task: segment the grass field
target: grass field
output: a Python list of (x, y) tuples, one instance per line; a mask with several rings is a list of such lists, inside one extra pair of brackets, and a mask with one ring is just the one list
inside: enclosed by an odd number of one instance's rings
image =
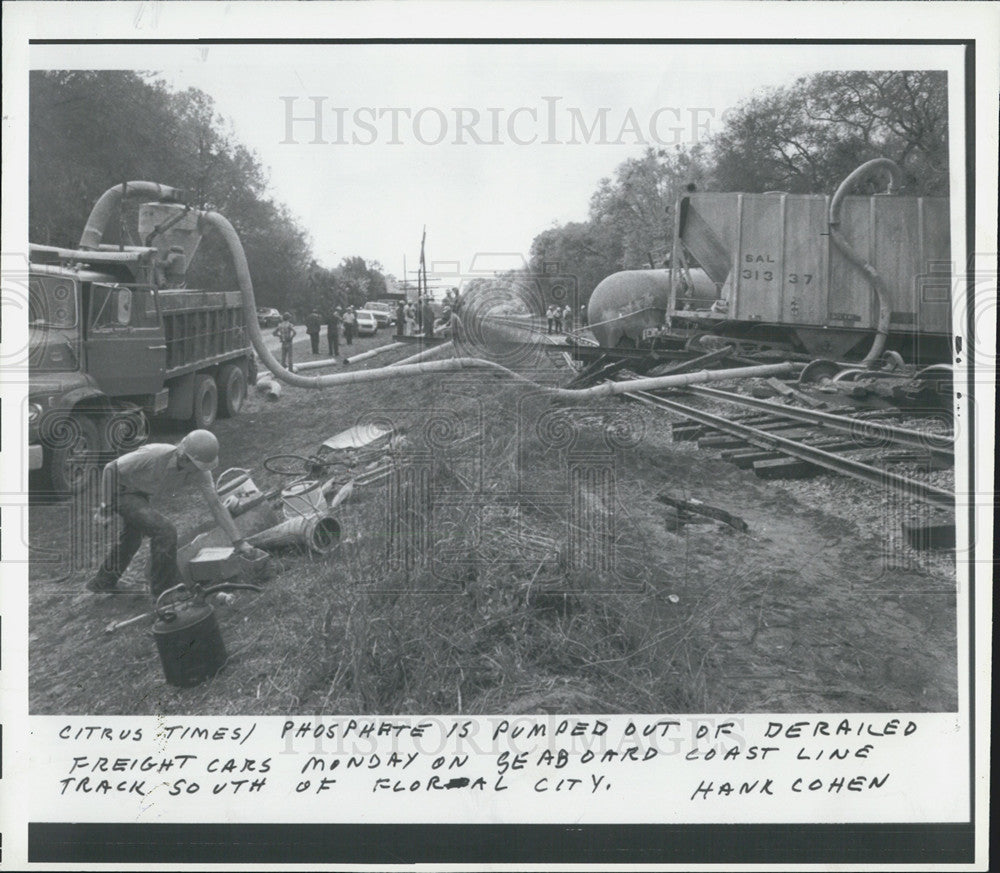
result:
[[(267, 455), (310, 453), (326, 438), (363, 420), (388, 419), (403, 435), (396, 454), (397, 474), (355, 492), (337, 511), (345, 539), (328, 560), (292, 552), (275, 555), (278, 571), (261, 595), (243, 592), (216, 613), (231, 659), (215, 679), (188, 691), (166, 685), (146, 622), (106, 635), (105, 625), (148, 609), (143, 596), (94, 596), (82, 588), (90, 569), (33, 562), (30, 598), (30, 699), (32, 712), (122, 714), (780, 712), (952, 710), (957, 706), (954, 573), (916, 560), (887, 560), (884, 534), (857, 513), (850, 488), (819, 504), (670, 440), (668, 419), (625, 401), (568, 407), (493, 375), (436, 375), (325, 391), (287, 388), (275, 404), (254, 393), (240, 417), (215, 425), (222, 447), (221, 467), (249, 467), (262, 488), (281, 482), (261, 467)], [(655, 499), (660, 492), (713, 504), (745, 519), (747, 534), (720, 523), (680, 524), (675, 512)], [(66, 542), (69, 506), (36, 500), (30, 518), (32, 544), (41, 549)], [(179, 526), (183, 543), (211, 518), (195, 494), (174, 494), (160, 504)], [(540, 380), (563, 381), (568, 372), (541, 354), (526, 363)], [(356, 352), (390, 341), (384, 331), (351, 347)], [(144, 546), (129, 576), (142, 583), (147, 550)], [(404, 349), (364, 363), (375, 367), (413, 353)], [(184, 431), (157, 429), (153, 441), (175, 441)], [(298, 361), (310, 359), (304, 336), (296, 348)]]

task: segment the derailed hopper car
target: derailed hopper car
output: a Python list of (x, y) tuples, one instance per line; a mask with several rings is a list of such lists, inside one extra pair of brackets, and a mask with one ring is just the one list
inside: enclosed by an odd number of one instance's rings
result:
[[(948, 362), (951, 331), (951, 260), (948, 198), (883, 194), (845, 197), (847, 187), (877, 169), (896, 169), (888, 160), (868, 163), (850, 176), (833, 197), (822, 195), (719, 193), (689, 193), (678, 201), (672, 266), (670, 270), (621, 272), (605, 279), (592, 295), (590, 317), (601, 345), (640, 344), (654, 336), (688, 337), (702, 332), (819, 357), (842, 359), (869, 357), (872, 348), (894, 350), (913, 363)], [(649, 293), (654, 275), (657, 291)], [(651, 323), (662, 318), (660, 330)]]

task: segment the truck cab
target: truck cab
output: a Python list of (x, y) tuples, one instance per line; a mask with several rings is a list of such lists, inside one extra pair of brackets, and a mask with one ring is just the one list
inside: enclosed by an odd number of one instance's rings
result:
[(151, 287), (126, 280), (135, 278), (116, 269), (111, 272), (97, 271), (101, 264), (60, 264), (58, 252), (36, 248), (31, 254), (44, 262), (32, 263), (29, 278), (29, 468), (49, 467), (52, 483), (58, 490), (79, 491), (86, 458), (133, 447), (146, 428), (140, 405), (124, 398), (152, 395), (163, 388), (165, 353), (163, 325), (158, 315), (156, 293)]

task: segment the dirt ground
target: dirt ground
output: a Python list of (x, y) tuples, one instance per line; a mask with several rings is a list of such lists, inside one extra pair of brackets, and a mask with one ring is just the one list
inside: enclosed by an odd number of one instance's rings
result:
[[(148, 597), (89, 595), (82, 586), (99, 555), (75, 568), (57, 560), (32, 562), (30, 598), (30, 698), (32, 713), (190, 713), (789, 712), (954, 711), (957, 707), (955, 575), (950, 559), (913, 553), (894, 538), (898, 509), (867, 485), (828, 477), (798, 482), (766, 482), (686, 443), (672, 443), (668, 415), (622, 401), (566, 408), (493, 376), (441, 375), (320, 392), (289, 388), (272, 404), (253, 391), (243, 414), (214, 426), (222, 447), (221, 467), (249, 467), (261, 487), (281, 481), (260, 467), (268, 454), (311, 454), (324, 439), (374, 415), (393, 421), (428, 467), (436, 514), (413, 564), (393, 565), (393, 480), (359, 489), (338, 511), (345, 540), (329, 560), (289, 552), (275, 556), (279, 571), (261, 595), (243, 593), (216, 614), (231, 659), (217, 677), (197, 688), (182, 691), (165, 684), (148, 622), (105, 635), (104, 626), (147, 610)], [(64, 552), (75, 528), (69, 504), (37, 500), (29, 513), (33, 547)], [(721, 523), (682, 524), (657, 494), (698, 500), (743, 518), (747, 533)], [(195, 494), (172, 494), (161, 502), (185, 542), (211, 518)], [(557, 383), (569, 374), (542, 355), (541, 377)], [(148, 553), (144, 545), (127, 578), (141, 586)], [(177, 441), (184, 429), (156, 426), (153, 441)], [(355, 352), (392, 341), (383, 330), (377, 338), (355, 341)], [(403, 349), (364, 363), (375, 367), (413, 353)], [(299, 362), (311, 358), (304, 335), (295, 348)]]

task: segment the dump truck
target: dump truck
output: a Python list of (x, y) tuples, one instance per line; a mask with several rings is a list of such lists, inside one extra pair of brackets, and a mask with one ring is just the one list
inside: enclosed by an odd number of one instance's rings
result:
[(73, 493), (81, 490), (108, 458), (142, 444), (148, 432), (148, 415), (188, 421), (193, 427), (210, 428), (218, 416), (236, 416), (245, 401), (248, 386), (256, 381), (256, 362), (246, 327), (247, 316), (240, 291), (207, 291), (185, 287), (184, 277), (201, 239), (198, 214), (178, 201), (182, 192), (163, 186), (131, 193), (154, 194), (155, 199), (139, 207), (139, 231), (146, 245), (134, 246), (101, 244), (103, 225), (130, 191), (119, 188), (109, 192), (95, 205), (78, 249), (36, 245), (30, 246), (29, 293), (29, 469), (46, 468), (54, 490)]

